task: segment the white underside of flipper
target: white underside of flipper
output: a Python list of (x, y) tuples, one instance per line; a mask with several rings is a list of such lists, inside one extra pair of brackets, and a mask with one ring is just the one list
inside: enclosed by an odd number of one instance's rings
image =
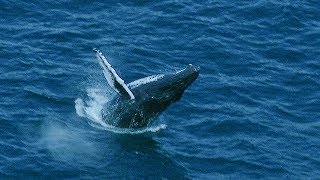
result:
[(122, 95), (127, 95), (131, 98), (129, 99), (135, 99), (134, 95), (125, 83), (123, 79), (121, 79), (111, 65), (99, 50), (96, 49), (92, 49), (96, 52), (96, 56), (99, 61), (100, 66), (103, 68), (103, 73), (109, 85), (118, 93)]

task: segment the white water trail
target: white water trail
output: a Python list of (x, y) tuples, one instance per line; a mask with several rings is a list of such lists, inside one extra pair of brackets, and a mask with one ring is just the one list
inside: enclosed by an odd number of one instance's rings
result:
[(166, 124), (162, 124), (155, 126), (148, 127), (140, 129), (130, 129), (118, 128), (108, 124), (103, 120), (102, 116), (102, 112), (103, 108), (106, 108), (106, 103), (110, 101), (113, 94), (111, 93), (107, 94), (105, 90), (97, 88), (88, 88), (87, 93), (84, 98), (77, 98), (75, 101), (75, 105), (76, 113), (81, 117), (83, 117), (87, 119), (89, 124), (93, 127), (98, 129), (110, 131), (115, 133), (124, 134), (135, 134), (150, 133), (155, 133), (161, 130), (166, 128)]

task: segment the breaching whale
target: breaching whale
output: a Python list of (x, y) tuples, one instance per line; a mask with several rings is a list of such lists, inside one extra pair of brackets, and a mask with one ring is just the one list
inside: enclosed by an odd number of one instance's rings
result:
[(103, 69), (103, 73), (109, 85), (118, 93), (105, 107), (102, 112), (102, 118), (110, 125), (121, 128), (142, 128), (148, 126), (154, 118), (167, 108), (171, 104), (177, 101), (181, 98), (184, 91), (199, 75), (199, 67), (189, 64), (186, 68), (171, 74), (162, 74), (149, 76), (141, 79), (136, 80), (128, 84), (125, 84), (124, 80), (120, 78), (111, 65), (99, 50), (94, 49), (95, 53), (100, 65)]

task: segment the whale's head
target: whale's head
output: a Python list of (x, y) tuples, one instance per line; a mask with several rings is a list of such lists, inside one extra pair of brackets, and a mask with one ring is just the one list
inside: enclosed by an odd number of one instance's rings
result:
[(158, 85), (159, 86), (158, 88), (165, 96), (174, 100), (178, 100), (181, 96), (187, 87), (191, 85), (194, 80), (198, 78), (200, 68), (191, 64), (189, 64), (186, 68), (177, 72), (176, 73), (167, 75), (163, 77), (162, 81), (160, 81)]
[(152, 76), (136, 81), (141, 84), (135, 87), (134, 86), (135, 82), (129, 84), (129, 87), (134, 87), (132, 91), (137, 98), (136, 99), (137, 101), (141, 101), (145, 104), (147, 108), (156, 109), (160, 109), (165, 108), (172, 103), (180, 99), (183, 93), (188, 86), (191, 85), (194, 80), (198, 78), (200, 68), (191, 64), (189, 64), (186, 68), (175, 73), (162, 75)]
[(172, 74), (172, 85), (174, 93), (178, 91), (183, 91), (190, 85), (191, 85), (194, 80), (198, 78), (200, 67), (189, 64), (185, 69), (181, 70), (174, 74)]

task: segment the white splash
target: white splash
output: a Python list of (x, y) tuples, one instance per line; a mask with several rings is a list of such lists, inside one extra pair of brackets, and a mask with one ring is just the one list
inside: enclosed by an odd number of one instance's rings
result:
[(88, 119), (88, 123), (93, 127), (103, 130), (111, 131), (112, 132), (122, 134), (138, 134), (147, 133), (149, 132), (154, 133), (166, 128), (166, 124), (162, 124), (155, 126), (148, 127), (140, 129), (130, 129), (118, 128), (113, 126), (106, 123), (105, 122), (102, 117), (102, 111), (108, 101), (110, 101), (111, 94), (107, 94), (104, 90), (96, 88), (90, 88), (88, 89), (87, 90), (87, 96), (85, 100), (81, 98), (77, 98), (75, 101), (75, 106), (76, 112), (80, 117), (84, 117)]
[(76, 111), (79, 116), (88, 118), (90, 120), (103, 126), (108, 126), (102, 119), (102, 110), (104, 106), (109, 100), (108, 96), (100, 89), (90, 88), (88, 89), (87, 90), (87, 94), (88, 98), (85, 102), (83, 99), (79, 98), (75, 100), (75, 107)]
[(154, 75), (139, 79), (129, 83), (127, 86), (132, 89), (133, 89), (142, 85), (145, 84), (156, 81), (164, 77), (164, 74), (159, 74), (161, 75)]
[(157, 126), (144, 128), (138, 129), (119, 128), (110, 125), (104, 126), (98, 126), (95, 124), (89, 124), (92, 126), (99, 129), (104, 130), (105, 130), (120, 134), (136, 134), (151, 133), (155, 133), (163, 129), (166, 129), (166, 124), (161, 124)]

